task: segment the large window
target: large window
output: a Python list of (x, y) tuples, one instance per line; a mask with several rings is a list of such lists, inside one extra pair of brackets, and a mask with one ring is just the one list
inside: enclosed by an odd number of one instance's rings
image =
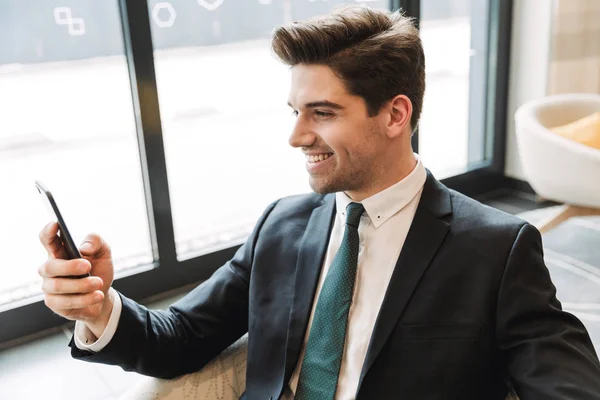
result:
[(485, 161), (490, 155), (486, 153), (485, 142), (486, 99), (487, 95), (488, 43), (490, 36), (489, 14), (490, 10), (486, 1), (458, 0), (421, 0), (420, 19), (420, 29), (426, 57), (427, 85), (419, 137), (419, 152), (427, 166), (440, 178), (467, 171), (472, 164)]
[(505, 87), (511, 1), (471, 0), (111, 0), (21, 1), (0, 0), (0, 213), (3, 228), (0, 234), (0, 343), (63, 323), (42, 304), (37, 267), (47, 257), (36, 237), (49, 218), (33, 184), (42, 179), (51, 189), (78, 244), (88, 232), (98, 232), (111, 244), (117, 268), (116, 289), (137, 300), (205, 279), (234, 253), (247, 236), (262, 211), (271, 202), (283, 196), (310, 191), (301, 153), (287, 145), (294, 121), (286, 104), (290, 81), (289, 70), (271, 56), (268, 36), (277, 25), (324, 14), (339, 5), (359, 3), (372, 8), (403, 8), (408, 15), (418, 17), (426, 56), (427, 88), (422, 119), (414, 145), (429, 169), (455, 189), (473, 192), (493, 174), (501, 175), (503, 160), (505, 93), (498, 88)]
[(496, 2), (469, 0), (421, 0), (419, 4), (419, 21), (426, 62), (427, 86), (418, 136), (418, 150), (426, 166), (440, 179), (463, 173), (490, 162), (493, 155), (494, 127), (497, 95), (504, 93), (502, 77), (498, 73), (498, 69), (507, 65), (508, 59), (499, 60), (498, 40), (506, 40), (509, 31), (504, 32), (502, 37), (498, 37), (498, 21), (507, 10), (500, 10)]
[(469, 0), (421, 0), (421, 9), (420, 29), (425, 53), (427, 81), (427, 86), (419, 135), (419, 153), (423, 158), (424, 162), (437, 176), (458, 169), (464, 169), (467, 162), (469, 101), (469, 83), (471, 28), (470, 19)]
[(126, 59), (124, 55), (118, 6), (116, 2), (71, 1), (71, 6), (59, 6), (53, 2), (39, 1), (34, 8), (29, 2), (0, 1), (0, 67), (0, 219), (2, 226), (0, 233), (0, 276), (0, 309), (16, 301), (24, 302), (40, 292), (40, 280), (36, 267), (44, 261), (46, 254), (38, 240), (38, 232), (51, 220), (34, 186), (34, 180), (41, 180), (50, 188), (77, 243), (81, 243), (88, 232), (99, 232), (112, 245), (116, 266), (119, 270), (153, 261), (150, 243)]

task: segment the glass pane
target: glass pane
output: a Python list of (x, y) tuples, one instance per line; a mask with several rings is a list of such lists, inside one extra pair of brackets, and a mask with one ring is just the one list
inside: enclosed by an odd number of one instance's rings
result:
[(0, 37), (11, 39), (0, 41), (0, 182), (2, 197), (0, 201), (0, 217), (3, 227), (0, 231), (0, 252), (3, 258), (0, 264), (0, 308), (15, 300), (23, 299), (41, 292), (37, 268), (47, 257), (38, 240), (38, 232), (50, 219), (34, 185), (34, 180), (42, 180), (53, 193), (78, 246), (88, 232), (97, 232), (111, 245), (118, 271), (137, 265), (152, 262), (152, 256), (126, 61), (124, 54), (119, 13), (116, 1), (74, 0), (63, 3), (39, 2), (32, 8), (29, 2), (0, 0)]
[(484, 160), (484, 153), (486, 78), (487, 42), (488, 33), (487, 14), (487, 0), (421, 0), (421, 13), (420, 30), (425, 53), (427, 84), (419, 132), (419, 153), (427, 167), (440, 179), (468, 170), (468, 164)]
[[(156, 72), (165, 142), (178, 259), (186, 258), (241, 242), (251, 230), (260, 214), (271, 201), (290, 194), (310, 192), (302, 154), (289, 146), (288, 140), (294, 121), (287, 104), (290, 81), (289, 68), (276, 61), (270, 52), (269, 35), (276, 26), (296, 20), (324, 14), (343, 3), (357, 3), (353, 1), (254, 0), (250, 1), (215, 0), (182, 1), (149, 1), (156, 65)], [(368, 1), (370, 7), (387, 8), (389, 1)]]

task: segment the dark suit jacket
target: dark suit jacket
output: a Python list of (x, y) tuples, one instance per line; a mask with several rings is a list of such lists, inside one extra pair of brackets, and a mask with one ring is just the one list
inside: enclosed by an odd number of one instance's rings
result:
[[(357, 394), (358, 399), (411, 399), (502, 400), (507, 395), (506, 378), (510, 379), (522, 400), (600, 399), (600, 364), (585, 328), (577, 318), (562, 311), (542, 255), (541, 236), (534, 227), (515, 217), (485, 206), (444, 186), (428, 173), (421, 199), (380, 310), (363, 367)], [(123, 308), (116, 334), (107, 347), (97, 354), (80, 351), (71, 343), (73, 357), (95, 362), (112, 364), (150, 376), (170, 378), (198, 370), (245, 333), (249, 332), (246, 399), (279, 399), (297, 363), (335, 215), (335, 195), (307, 194), (280, 199), (267, 208), (247, 241), (229, 262), (216, 271), (212, 277), (165, 311), (151, 311), (122, 295)]]

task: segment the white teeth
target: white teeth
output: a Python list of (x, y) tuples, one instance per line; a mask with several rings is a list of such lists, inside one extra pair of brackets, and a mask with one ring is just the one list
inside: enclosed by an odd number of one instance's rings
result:
[(319, 162), (329, 158), (330, 154), (320, 154), (315, 156), (311, 155), (307, 156), (307, 160), (311, 163)]

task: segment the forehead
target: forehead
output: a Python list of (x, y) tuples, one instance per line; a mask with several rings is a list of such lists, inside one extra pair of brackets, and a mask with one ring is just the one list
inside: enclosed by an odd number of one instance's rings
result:
[(302, 104), (320, 100), (339, 101), (344, 99), (350, 97), (343, 83), (333, 72), (329, 67), (320, 65), (306, 65), (300, 64), (291, 68), (291, 86), (289, 96), (289, 102), (298, 107)]

